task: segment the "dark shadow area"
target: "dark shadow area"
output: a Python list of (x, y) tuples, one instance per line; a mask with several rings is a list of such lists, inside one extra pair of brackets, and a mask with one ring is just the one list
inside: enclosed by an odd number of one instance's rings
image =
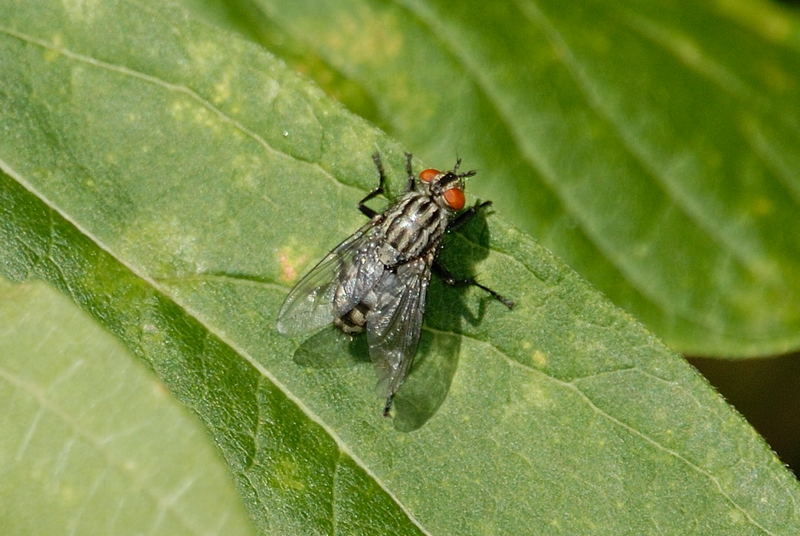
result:
[[(477, 312), (473, 312), (464, 300), (466, 287), (449, 287), (434, 273), (428, 292), (426, 311), (421, 342), (411, 373), (395, 399), (395, 429), (407, 432), (420, 428), (434, 415), (446, 398), (458, 365), (461, 345), (461, 338), (455, 334), (462, 333), (463, 321), (473, 324), (480, 322), (488, 302), (492, 298), (487, 295), (481, 302)], [(488, 255), (490, 233), (485, 210), (480, 212), (460, 229), (446, 236), (443, 247), (438, 259), (444, 267), (457, 277), (470, 277), (475, 275), (475, 265)]]
[[(491, 298), (487, 296), (481, 300), (477, 311), (471, 311), (463, 299), (467, 288), (447, 286), (433, 273), (427, 295), (425, 316), (420, 341), (410, 373), (394, 399), (393, 417), (395, 429), (406, 433), (420, 428), (434, 415), (446, 398), (458, 364), (461, 340), (456, 334), (462, 332), (462, 322), (479, 323)], [(301, 366), (316, 368), (343, 368), (355, 366), (370, 361), (365, 333), (351, 337), (330, 326), (306, 339), (293, 354), (294, 362)], [(459, 230), (446, 236), (440, 260), (445, 267), (458, 277), (474, 276), (474, 265), (488, 254), (489, 232), (485, 214), (480, 213)], [(380, 410), (381, 398), (376, 397), (376, 412)]]
[(293, 355), (294, 360), (298, 365), (315, 368), (347, 368), (365, 362), (370, 362), (366, 337), (362, 334), (351, 336), (343, 333), (332, 325), (306, 339)]
[(689, 358), (689, 360), (709, 381), (750, 423), (767, 441), (780, 458), (796, 475), (800, 474), (800, 352), (778, 357), (763, 359), (727, 360), (703, 358)]

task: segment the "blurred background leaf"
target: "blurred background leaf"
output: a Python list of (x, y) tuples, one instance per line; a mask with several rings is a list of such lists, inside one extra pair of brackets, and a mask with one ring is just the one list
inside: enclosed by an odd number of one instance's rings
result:
[(586, 2), (572, 3), (550, 0), (490, 3), (400, 0), (295, 1), (273, 0), (182, 0), (199, 14), (264, 45), (313, 79), (347, 107), (385, 129), (428, 162), (451, 162), (457, 153), (483, 172), (470, 188), (479, 197), (493, 199), (499, 211), (559, 255), (618, 304), (632, 313), (678, 350), (691, 355), (730, 357), (765, 356), (796, 350), (800, 345), (800, 169), (800, 26), (798, 17), (759, 0)]

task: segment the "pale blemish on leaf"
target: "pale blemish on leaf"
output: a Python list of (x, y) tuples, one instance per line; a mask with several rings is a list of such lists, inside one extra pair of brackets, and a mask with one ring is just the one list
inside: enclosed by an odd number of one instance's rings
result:
[(182, 96), (177, 96), (170, 104), (169, 111), (172, 116), (176, 118), (182, 118), (184, 114), (189, 107), (189, 104), (186, 98)]
[(235, 170), (233, 178), (234, 184), (248, 191), (262, 191), (263, 162), (259, 156), (249, 153), (240, 153), (232, 157), (231, 164), (231, 169)]
[(643, 242), (634, 247), (633, 251), (633, 255), (638, 258), (642, 258), (646, 257), (651, 253), (652, 249), (652, 242)]
[(298, 254), (296, 248), (287, 246), (280, 249), (278, 253), (279, 273), (279, 281), (289, 284), (295, 282), (298, 276), (298, 268), (303, 266), (308, 259), (308, 254)]
[(303, 481), (299, 479), (299, 468), (296, 462), (288, 458), (284, 458), (277, 463), (275, 475), (276, 480), (282, 487), (300, 491), (305, 489), (305, 485)]
[(158, 398), (163, 398), (167, 397), (170, 393), (162, 383), (158, 382), (153, 382), (151, 392)]
[(604, 55), (612, 51), (612, 44), (607, 33), (600, 31), (594, 31), (592, 32), (587, 32), (587, 40), (591, 47), (597, 52)]
[(545, 367), (548, 363), (548, 359), (546, 355), (540, 350), (535, 350), (532, 355), (533, 362), (537, 367), (541, 368)]
[(220, 104), (228, 100), (231, 95), (231, 84), (230, 84), (232, 75), (231, 71), (225, 71), (223, 74), (222, 79), (217, 82), (213, 85), (213, 90), (212, 101), (216, 104)]
[[(394, 13), (388, 12), (378, 13), (368, 8), (350, 11), (343, 10), (335, 23), (328, 25), (329, 31), (321, 36), (324, 41), (328, 46), (347, 53), (353, 61), (380, 66), (392, 62), (401, 54), (404, 44), (404, 33)], [(360, 39), (352, 40), (347, 37), (356, 33)]]
[(772, 61), (765, 61), (760, 63), (759, 68), (763, 82), (771, 88), (781, 93), (794, 89), (795, 85), (793, 78), (778, 64)]
[(220, 129), (220, 124), (219, 120), (208, 108), (201, 106), (196, 106), (192, 114), (192, 117), (195, 122), (206, 128), (212, 129), (217, 133)]
[(66, 13), (72, 21), (86, 22), (90, 22), (94, 19), (94, 15), (98, 12), (99, 6), (98, 0), (62, 0), (62, 4)]
[(728, 511), (728, 516), (730, 520), (734, 523), (739, 524), (746, 522), (746, 519), (740, 510), (732, 509)]
[(63, 48), (64, 41), (62, 33), (57, 33), (52, 36), (51, 41), (53, 48), (48, 48), (44, 50), (43, 55), (44, 59), (49, 62), (53, 62), (60, 57), (61, 53), (59, 49)]
[(771, 200), (765, 197), (758, 197), (753, 201), (751, 209), (754, 215), (760, 216), (764, 216), (770, 214), (773, 210), (773, 204)]
[(59, 489), (60, 496), (62, 500), (66, 503), (71, 503), (75, 501), (76, 495), (74, 487), (70, 486), (61, 486)]
[[(190, 100), (183, 96), (178, 96), (169, 104), (169, 113), (175, 120), (182, 123), (191, 122), (201, 126), (204, 131), (209, 131), (220, 135), (225, 125), (216, 113), (207, 107)], [(239, 134), (239, 131), (234, 131), (232, 135)]]
[(216, 59), (220, 56), (220, 51), (217, 44), (209, 41), (202, 42), (192, 42), (187, 44), (186, 48), (195, 65), (203, 68), (209, 70), (213, 64), (217, 63)]
[(539, 408), (547, 408), (553, 406), (553, 401), (545, 389), (542, 388), (542, 384), (537, 381), (533, 381), (524, 388), (522, 390), (524, 400), (533, 406)]

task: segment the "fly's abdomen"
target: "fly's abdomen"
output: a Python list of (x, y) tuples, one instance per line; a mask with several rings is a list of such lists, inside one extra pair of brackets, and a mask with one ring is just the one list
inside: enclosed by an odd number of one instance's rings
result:
[(384, 243), (380, 256), (385, 265), (394, 266), (416, 258), (422, 255), (438, 244), (447, 227), (448, 217), (447, 212), (427, 195), (409, 195), (387, 211), (382, 226)]

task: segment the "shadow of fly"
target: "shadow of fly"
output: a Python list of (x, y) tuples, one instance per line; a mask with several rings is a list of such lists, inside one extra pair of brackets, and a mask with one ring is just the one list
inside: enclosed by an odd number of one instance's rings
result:
[(371, 220), (337, 246), (294, 286), (287, 296), (279, 312), (277, 326), (279, 332), (286, 335), (308, 334), (332, 323), (343, 332), (351, 335), (366, 331), (370, 357), (376, 367), (379, 378), (378, 388), (385, 401), (383, 416), (389, 415), (395, 395), (409, 372), (418, 344), (425, 306), (426, 293), (433, 271), (447, 284), (454, 286), (477, 286), (509, 308), (513, 307), (513, 302), (471, 278), (456, 278), (436, 260), (445, 233), (461, 226), (483, 209), (491, 205), (491, 201), (477, 202), (465, 210), (464, 179), (475, 175), (475, 171), (459, 172), (461, 160), (449, 171), (426, 169), (419, 173), (419, 182), (412, 173), (411, 154), (406, 153), (407, 188), (405, 193), (381, 213), (364, 205), (367, 201), (383, 193), (386, 178), (380, 155), (376, 153), (373, 158), (379, 177), (379, 185), (359, 202), (358, 209)]

